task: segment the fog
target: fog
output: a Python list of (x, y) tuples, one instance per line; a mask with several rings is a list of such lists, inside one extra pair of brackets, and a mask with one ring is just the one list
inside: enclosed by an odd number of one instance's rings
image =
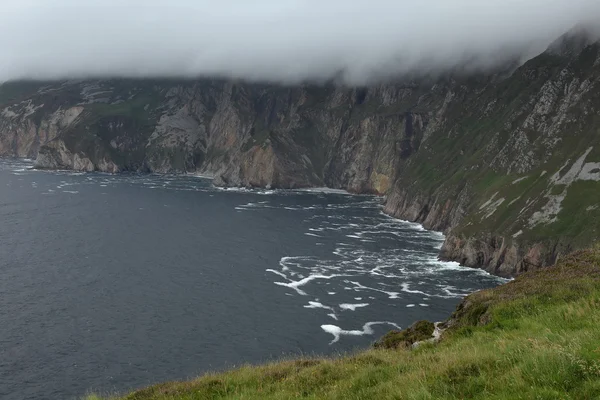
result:
[(212, 76), (292, 83), (305, 80), (318, 81), (336, 77), (352, 84), (360, 84), (405, 74), (426, 73), (456, 68), (483, 69), (501, 65), (518, 56), (525, 58), (540, 52), (551, 42), (581, 22), (600, 24), (600, 0), (251, 0), (0, 0), (0, 81), (24, 78), (46, 79), (100, 77), (187, 77)]

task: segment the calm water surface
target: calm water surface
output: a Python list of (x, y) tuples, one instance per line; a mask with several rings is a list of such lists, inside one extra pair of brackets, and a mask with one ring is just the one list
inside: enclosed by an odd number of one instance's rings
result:
[(443, 236), (383, 215), (378, 198), (337, 193), (222, 190), (212, 187), (210, 181), (194, 177), (172, 176), (88, 174), (34, 171), (23, 161), (0, 160), (0, 399), (73, 399), (90, 392), (119, 392), (167, 380), (190, 378), (207, 371), (299, 354), (334, 354), (366, 346), (391, 328), (406, 327), (418, 319), (444, 320), (464, 295), (475, 290), (495, 286), (503, 281), (483, 273), (436, 260)]

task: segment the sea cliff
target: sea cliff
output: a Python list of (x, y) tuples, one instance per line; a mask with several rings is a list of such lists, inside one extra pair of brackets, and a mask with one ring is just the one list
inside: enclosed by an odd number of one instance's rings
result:
[(600, 44), (578, 32), (565, 35), (545, 52), (520, 65), (512, 65), (492, 71), (465, 74), (455, 71), (433, 77), (422, 77), (366, 87), (347, 87), (335, 84), (286, 86), (204, 79), (192, 81), (158, 80), (97, 80), (50, 82), (8, 82), (0, 86), (0, 155), (34, 158), (37, 168), (116, 172), (126, 171), (212, 174), (217, 185), (279, 188), (328, 187), (385, 196), (385, 213), (422, 224), (427, 228), (442, 231), (448, 236), (440, 257), (507, 277), (554, 264), (563, 254), (589, 245), (600, 233)]

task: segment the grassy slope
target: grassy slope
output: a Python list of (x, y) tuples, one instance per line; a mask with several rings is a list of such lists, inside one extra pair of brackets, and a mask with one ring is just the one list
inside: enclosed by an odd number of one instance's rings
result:
[[(600, 323), (600, 245), (593, 249), (573, 254), (559, 263), (557, 267), (526, 274), (499, 288), (475, 293), (465, 300), (452, 317), (453, 324), (445, 333), (441, 343), (423, 345), (415, 350), (397, 350), (374, 349), (341, 359), (308, 359), (282, 362), (258, 367), (250, 366), (221, 374), (207, 375), (192, 381), (165, 383), (116, 398), (132, 400), (161, 399), (286, 399), (297, 398), (320, 399), (544, 399), (600, 399), (600, 335), (597, 330)], [(87, 400), (101, 399), (90, 395)]]

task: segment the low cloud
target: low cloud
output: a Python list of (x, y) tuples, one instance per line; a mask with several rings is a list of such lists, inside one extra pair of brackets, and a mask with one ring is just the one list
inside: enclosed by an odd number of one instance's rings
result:
[(0, 81), (24, 78), (49, 79), (99, 77), (187, 77), (214, 76), (291, 83), (308, 80), (324, 80), (336, 77), (354, 85), (404, 74), (425, 73), (453, 68), (488, 68), (504, 63), (518, 55), (532, 55), (543, 50), (549, 43), (579, 23), (600, 24), (600, 0), (251, 0), (3, 0), (0, 4), (0, 37), (2, 41), (0, 56)]

